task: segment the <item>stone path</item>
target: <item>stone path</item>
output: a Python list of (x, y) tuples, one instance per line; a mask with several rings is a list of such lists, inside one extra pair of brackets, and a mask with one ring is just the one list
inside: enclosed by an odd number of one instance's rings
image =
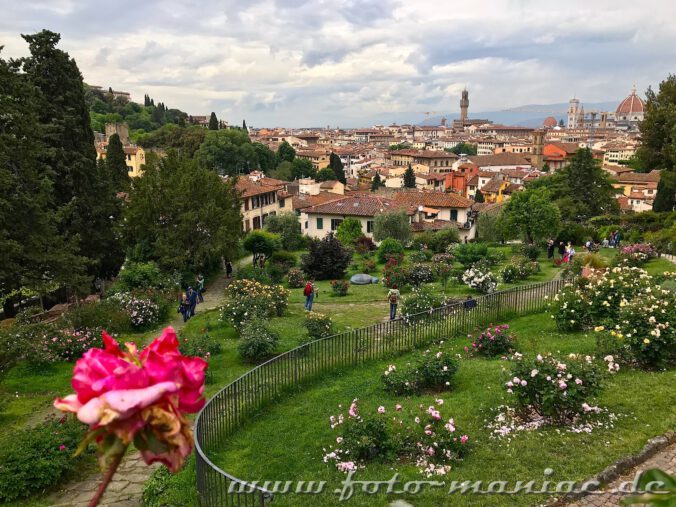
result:
[[(125, 456), (117, 472), (108, 487), (99, 505), (103, 507), (142, 507), (142, 493), (144, 485), (152, 473), (159, 465), (147, 466), (143, 461), (137, 451), (133, 450)], [(47, 499), (51, 506), (66, 507), (85, 507), (93, 496), (101, 480), (101, 474), (97, 473), (82, 480), (73, 482), (63, 485), (61, 490), (51, 495)], [(223, 272), (207, 286), (207, 290), (204, 294), (204, 302), (197, 306), (197, 314), (216, 308), (222, 303), (224, 291), (230, 281)], [(180, 314), (176, 314), (170, 323), (166, 323), (179, 331), (185, 324)]]
[(659, 468), (671, 474), (676, 474), (676, 442), (656, 454), (645, 462), (602, 489), (602, 491), (596, 494), (591, 494), (575, 502), (567, 505), (570, 507), (614, 507), (620, 504), (620, 500), (628, 494), (615, 491), (624, 483), (629, 483), (633, 482), (638, 472), (644, 471), (653, 468)]

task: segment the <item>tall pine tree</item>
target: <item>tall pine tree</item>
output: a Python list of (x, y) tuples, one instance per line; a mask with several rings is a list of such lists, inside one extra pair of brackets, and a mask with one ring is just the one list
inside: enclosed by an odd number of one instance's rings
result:
[(378, 172), (376, 172), (371, 185), (371, 192), (375, 192), (376, 191), (384, 185)]
[(216, 115), (215, 112), (211, 112), (208, 127), (209, 130), (219, 130), (219, 123)]
[(416, 188), (416, 177), (411, 165), (409, 164), (404, 174), (403, 180), (403, 184), (405, 188)]
[[(60, 218), (59, 231), (66, 242), (78, 238), (80, 254), (88, 259), (88, 270), (90, 275), (107, 277), (116, 274), (124, 258), (122, 248), (116, 239), (114, 230), (116, 215), (111, 210), (119, 209), (120, 204), (110, 178), (102, 177), (97, 168), (93, 131), (90, 126), (89, 112), (85, 102), (83, 80), (75, 61), (65, 52), (56, 48), (61, 36), (51, 31), (44, 30), (36, 34), (22, 36), (29, 44), (31, 56), (21, 59), (22, 66), (28, 80), (40, 93), (38, 122), (42, 124), (46, 149), (41, 155), (39, 163), (44, 168), (49, 168), (52, 179), (54, 204)], [(73, 285), (78, 281), (75, 276), (78, 266), (73, 266)], [(78, 282), (80, 289), (87, 290)]]

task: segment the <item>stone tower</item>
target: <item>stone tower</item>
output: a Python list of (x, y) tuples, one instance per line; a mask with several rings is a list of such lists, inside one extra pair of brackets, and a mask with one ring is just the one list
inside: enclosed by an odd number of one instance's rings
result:
[(460, 120), (464, 126), (468, 118), (468, 110), (469, 104), (468, 93), (467, 89), (464, 89), (461, 94), (460, 107)]
[(567, 128), (572, 129), (578, 128), (578, 122), (580, 106), (580, 100), (574, 98), (569, 101), (568, 115), (567, 122)]
[(537, 129), (533, 131), (533, 148), (531, 160), (532, 165), (536, 167), (539, 170), (541, 170), (543, 166), (543, 154), (545, 131), (544, 129)]
[(105, 128), (106, 138), (108, 138), (114, 134), (118, 134), (119, 138), (123, 145), (129, 144), (129, 138), (128, 123), (106, 123)]

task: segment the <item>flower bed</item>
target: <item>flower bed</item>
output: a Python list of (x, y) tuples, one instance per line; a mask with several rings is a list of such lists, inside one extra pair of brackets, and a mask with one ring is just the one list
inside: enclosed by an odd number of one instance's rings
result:
[(458, 369), (458, 363), (448, 354), (439, 349), (433, 353), (428, 349), (412, 361), (397, 369), (396, 365), (390, 364), (381, 377), (386, 391), (399, 395), (410, 395), (419, 394), (425, 391), (438, 392), (451, 389), (453, 378)]
[(513, 283), (521, 280), (525, 280), (540, 270), (540, 267), (537, 261), (532, 261), (526, 258), (517, 258), (512, 260), (511, 264), (507, 266), (502, 270), (501, 275), (503, 282), (508, 283)]
[(349, 286), (349, 282), (345, 280), (334, 280), (330, 282), (332, 289), (333, 294), (337, 296), (346, 296), (348, 292)]
[(330, 336), (334, 333), (332, 320), (329, 316), (316, 312), (307, 312), (305, 316), (304, 326), (306, 327), (310, 340), (314, 340)]
[(130, 317), (132, 326), (136, 328), (142, 328), (151, 326), (159, 323), (160, 317), (160, 307), (155, 301), (139, 296), (134, 295), (130, 293), (118, 293), (109, 298), (118, 304)]
[(654, 246), (648, 243), (639, 243), (630, 245), (621, 248), (618, 255), (618, 263), (624, 263), (627, 265), (636, 267), (641, 266), (648, 262), (650, 260), (657, 257), (658, 253)]
[(420, 472), (428, 477), (439, 475), (445, 475), (450, 472), (452, 463), (459, 461), (469, 452), (469, 436), (459, 431), (453, 418), (442, 415), (444, 399), (437, 399), (426, 408), (420, 405), (411, 410), (398, 403), (392, 407), (380, 406), (373, 410), (367, 410), (360, 406), (356, 398), (350, 405), (346, 417), (343, 413), (329, 416), (330, 427), (341, 434), (335, 438), (335, 443), (324, 449), (324, 463), (333, 463), (337, 470), (345, 473), (365, 467), (367, 463), (374, 461), (394, 462), (395, 460), (413, 462)]
[(402, 298), (401, 316), (409, 322), (422, 319), (427, 315), (423, 312), (432, 312), (433, 309), (441, 306), (442, 302), (440, 298), (433, 294), (427, 286), (414, 287), (410, 294)]
[(395, 287), (400, 288), (404, 287), (408, 283), (409, 277), (409, 270), (399, 261), (392, 258), (388, 260), (383, 269), (383, 283), (386, 287), (391, 288)]
[(278, 285), (268, 285), (252, 280), (233, 280), (226, 290), (228, 299), (222, 309), (222, 318), (237, 327), (241, 326), (245, 321), (255, 318), (282, 316), (288, 305), (289, 291)]

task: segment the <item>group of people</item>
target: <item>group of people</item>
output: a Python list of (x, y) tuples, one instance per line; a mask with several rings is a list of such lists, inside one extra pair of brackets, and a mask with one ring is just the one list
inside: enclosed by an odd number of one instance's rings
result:
[(186, 292), (182, 293), (177, 311), (177, 312), (182, 314), (184, 323), (187, 321), (196, 314), (196, 305), (204, 302), (203, 293), (205, 290), (205, 280), (202, 274), (199, 274), (196, 279), (195, 288), (193, 286), (189, 286)]
[(565, 243), (563, 241), (559, 241), (558, 248), (554, 240), (550, 238), (547, 242), (547, 249), (548, 259), (553, 259), (555, 251), (558, 249), (559, 258), (562, 262), (567, 263), (572, 262), (576, 252), (571, 242)]
[(618, 247), (622, 238), (621, 232), (618, 230), (612, 231), (608, 238), (604, 238), (602, 242), (602, 246), (607, 247), (613, 248)]

